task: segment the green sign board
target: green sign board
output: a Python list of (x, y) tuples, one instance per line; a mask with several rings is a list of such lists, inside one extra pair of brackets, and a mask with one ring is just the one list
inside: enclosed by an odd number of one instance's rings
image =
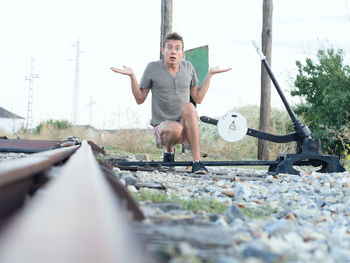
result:
[(208, 45), (196, 48), (185, 51), (185, 58), (186, 60), (191, 62), (194, 67), (195, 70), (199, 81), (199, 86), (201, 85), (205, 78), (208, 72), (209, 67), (208, 58)]

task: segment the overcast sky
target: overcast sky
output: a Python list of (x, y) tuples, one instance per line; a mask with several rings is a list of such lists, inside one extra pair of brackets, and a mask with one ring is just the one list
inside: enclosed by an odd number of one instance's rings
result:
[[(139, 81), (147, 63), (159, 59), (160, 25), (160, 14), (161, 0), (133, 0), (127, 1), (113, 0), (86, 1), (78, 0), (51, 1), (47, 0), (13, 0), (0, 2), (1, 39), (0, 44), (0, 106), (5, 108), (23, 117), (27, 117), (28, 91), (29, 83), (25, 78), (30, 72), (31, 57), (35, 58), (34, 69), (39, 78), (34, 79), (33, 110), (34, 125), (49, 118), (71, 120), (74, 82), (75, 61), (69, 60), (74, 58), (76, 49), (72, 45), (80, 40), (81, 51), (80, 60), (79, 109), (78, 124), (88, 124), (90, 116), (89, 102), (91, 97), (94, 103), (92, 109), (92, 125), (101, 128), (147, 127), (151, 116), (151, 95), (143, 105), (136, 105), (130, 89), (130, 81), (128, 77), (114, 73), (108, 68), (127, 65), (133, 68)], [(209, 44), (209, 66), (233, 67), (232, 71), (214, 76), (209, 90), (202, 104), (198, 106), (199, 115), (219, 116), (237, 106), (252, 104), (260, 105), (260, 60), (251, 43), (254, 39), (260, 46), (262, 23), (262, 0), (240, 1), (236, 0), (173, 0), (173, 30), (184, 36), (185, 50)], [(287, 94), (289, 79), (296, 74), (295, 60), (304, 61), (306, 57), (314, 58), (319, 48), (331, 46), (342, 49), (346, 52), (345, 63), (350, 65), (350, 0), (274, 0), (272, 36), (273, 41), (272, 56), (272, 70)], [(276, 91), (272, 87), (272, 107), (283, 107)]]

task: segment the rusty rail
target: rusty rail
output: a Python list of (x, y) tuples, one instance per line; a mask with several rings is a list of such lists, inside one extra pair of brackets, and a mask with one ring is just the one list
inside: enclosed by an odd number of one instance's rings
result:
[(46, 181), (46, 177), (45, 173), (49, 168), (55, 164), (62, 162), (77, 150), (79, 146), (72, 146), (64, 148), (33, 154), (25, 158), (6, 161), (0, 163), (0, 219), (1, 221), (21, 206), (24, 202), (26, 197), (34, 192)]
[(51, 148), (55, 147), (56, 145), (61, 143), (60, 141), (40, 140), (34, 140), (12, 139), (0, 139), (0, 152), (15, 152), (30, 153), (34, 153), (48, 150)]
[[(45, 186), (40, 194), (34, 196), (32, 201), (21, 210), (4, 228), (0, 238), (0, 262), (5, 263), (30, 262), (75, 262), (150, 262), (128, 229), (126, 223), (127, 216), (123, 212), (120, 201), (105, 177), (101, 169), (95, 160), (90, 147), (84, 140), (81, 146), (69, 159), (54, 178)], [(7, 173), (5, 168), (0, 175)]]
[[(40, 140), (13, 139), (0, 139), (0, 152), (7, 152), (30, 153), (35, 153), (45, 151), (64, 146), (74, 145), (74, 143), (65, 141)], [(100, 153), (104, 155), (106, 154), (103, 148), (99, 147), (93, 141), (88, 141), (88, 144), (92, 147), (92, 151)]]

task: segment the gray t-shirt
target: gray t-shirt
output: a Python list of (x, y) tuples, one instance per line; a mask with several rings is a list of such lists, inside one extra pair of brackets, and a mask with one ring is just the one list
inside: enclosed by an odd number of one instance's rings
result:
[(181, 120), (181, 106), (190, 101), (190, 88), (198, 86), (198, 80), (193, 66), (190, 62), (183, 60), (180, 61), (179, 70), (175, 78), (165, 67), (164, 62), (160, 60), (148, 64), (144, 72), (139, 87), (144, 88), (151, 89), (152, 95), (152, 114), (151, 125), (155, 126), (166, 120), (179, 121)]

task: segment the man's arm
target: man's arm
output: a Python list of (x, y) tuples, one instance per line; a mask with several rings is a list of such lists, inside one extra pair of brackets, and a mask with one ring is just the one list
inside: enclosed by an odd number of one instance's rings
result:
[(232, 69), (230, 68), (220, 69), (218, 65), (217, 67), (211, 68), (210, 69), (202, 84), (200, 88), (197, 87), (199, 86), (192, 87), (190, 91), (191, 92), (191, 96), (196, 103), (200, 104), (203, 100), (208, 90), (212, 76), (215, 74), (229, 71)]
[(142, 104), (145, 100), (146, 99), (150, 89), (145, 89), (147, 88), (142, 89), (140, 88), (135, 75), (132, 69), (128, 67), (124, 66), (123, 65), (123, 69), (119, 69), (111, 67), (111, 70), (117, 73), (118, 73), (129, 76), (131, 81), (131, 86), (133, 95), (137, 103), (138, 104)]

